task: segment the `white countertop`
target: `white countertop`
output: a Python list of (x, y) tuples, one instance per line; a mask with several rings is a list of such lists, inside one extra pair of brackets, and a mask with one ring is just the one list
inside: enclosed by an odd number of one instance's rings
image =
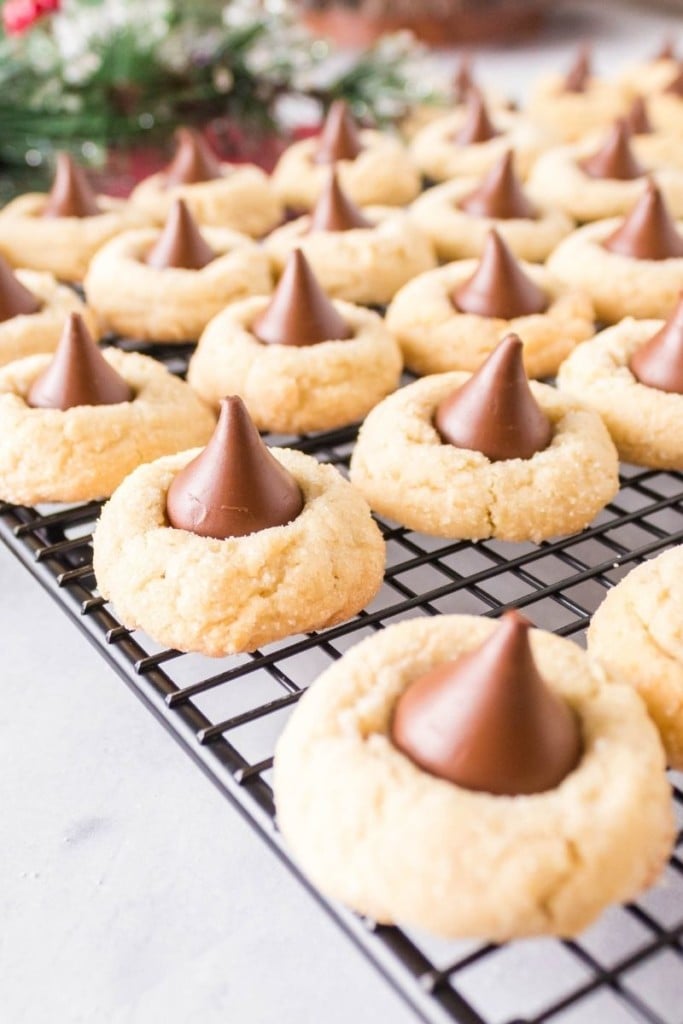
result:
[[(0, 856), (0, 1020), (13, 1024), (70, 1024), (74, 1022), (172, 1024), (227, 1022), (231, 1024), (349, 1024), (383, 1020), (403, 1024), (416, 1020), (359, 953), (129, 691), (33, 579), (0, 544), (0, 637), (2, 642), (0, 723), (2, 836)], [(681, 19), (614, 11), (602, 3), (593, 30), (570, 18), (575, 38), (594, 35), (600, 68), (654, 51), (666, 27), (681, 27)], [(476, 66), (485, 80), (495, 67), (501, 89), (521, 90), (529, 74), (568, 61), (570, 43), (555, 30), (548, 48), (529, 61), (530, 47), (482, 55)]]

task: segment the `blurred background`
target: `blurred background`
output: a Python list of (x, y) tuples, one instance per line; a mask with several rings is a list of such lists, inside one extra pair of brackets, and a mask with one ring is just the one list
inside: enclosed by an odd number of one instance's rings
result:
[[(614, 0), (575, 3), (543, 0), (250, 0), (183, 2), (167, 0), (3, 0), (0, 36), (0, 199), (24, 185), (27, 175), (36, 184), (48, 175), (54, 150), (66, 148), (100, 173), (100, 186), (121, 194), (165, 161), (175, 128), (183, 122), (199, 125), (222, 158), (255, 161), (270, 168), (288, 140), (314, 130), (329, 100), (343, 95), (366, 123), (396, 120), (414, 103), (448, 103), (458, 55), (466, 49), (475, 55), (478, 71), (503, 93), (520, 99), (526, 87), (527, 53), (533, 53), (535, 74), (557, 67), (568, 46), (587, 39), (594, 44), (597, 66), (610, 66), (628, 50), (631, 60), (644, 56), (661, 42), (653, 28), (654, 3), (620, 3)], [(683, 0), (663, 0), (657, 23), (676, 32), (683, 7)]]

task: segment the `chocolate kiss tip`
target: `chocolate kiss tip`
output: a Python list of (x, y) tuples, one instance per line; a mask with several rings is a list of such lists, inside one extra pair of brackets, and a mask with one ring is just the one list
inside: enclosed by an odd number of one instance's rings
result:
[(6, 261), (0, 256), (0, 322), (4, 322), (17, 316), (34, 314), (40, 310), (41, 305), (33, 293), (26, 288), (18, 279)]
[(478, 266), (471, 278), (465, 282), (450, 296), (455, 308), (463, 312), (490, 318), (509, 320), (521, 316), (544, 312), (548, 305), (547, 296), (524, 271), (507, 246), (495, 230), (490, 230)]
[(564, 90), (568, 92), (581, 93), (585, 91), (588, 85), (591, 74), (591, 49), (587, 44), (583, 44), (577, 51), (574, 62), (564, 80)]
[(298, 516), (303, 508), (303, 498), (297, 481), (272, 455), (260, 437), (241, 399), (235, 395), (221, 400), (219, 419), (213, 435), (203, 451), (175, 476), (168, 491), (166, 509), (170, 525), (207, 538), (223, 539), (246, 536), (265, 529), (288, 524)]
[(500, 134), (492, 123), (483, 97), (479, 89), (471, 86), (467, 94), (467, 103), (464, 121), (457, 132), (453, 135), (453, 140), (456, 144), (464, 146), (488, 141)]
[(636, 97), (633, 101), (632, 105), (625, 118), (626, 123), (632, 135), (639, 135), (652, 133), (653, 127), (649, 118), (645, 101), (643, 97)]
[(476, 87), (473, 75), (472, 66), (472, 60), (470, 54), (463, 54), (460, 59), (457, 69), (452, 79), (453, 93), (456, 103), (462, 103), (467, 97), (470, 90)]
[(325, 164), (332, 164), (340, 160), (353, 160), (359, 155), (363, 148), (356, 123), (349, 110), (345, 100), (336, 100), (330, 106), (318, 143), (314, 158), (314, 163)]
[(176, 131), (177, 147), (174, 157), (163, 173), (165, 187), (169, 188), (186, 184), (193, 184), (216, 179), (222, 177), (222, 169), (221, 164), (215, 156), (202, 136), (196, 131), (187, 127), (181, 127)]
[(203, 237), (183, 200), (176, 200), (171, 207), (166, 222), (158, 239), (146, 257), (146, 263), (157, 269), (177, 268), (198, 270), (205, 266), (215, 258), (215, 254)]
[(327, 341), (348, 339), (353, 333), (321, 287), (302, 251), (296, 248), (289, 256), (282, 276), (268, 306), (252, 326), (252, 333), (263, 343), (303, 347)]
[(436, 410), (434, 425), (442, 440), (457, 447), (482, 452), (490, 461), (502, 461), (512, 459), (527, 459), (548, 446), (553, 437), (553, 426), (539, 406), (530, 390), (523, 363), (523, 344), (517, 335), (509, 334), (500, 343), (478, 370), (467, 382), (444, 399)]
[(631, 258), (656, 261), (671, 258), (683, 258), (683, 241), (658, 189), (652, 180), (648, 179), (644, 192), (616, 230), (603, 243), (603, 247), (614, 253)]
[(393, 743), (419, 767), (462, 788), (504, 796), (532, 795), (556, 788), (576, 767), (582, 755), (582, 742), (578, 720), (568, 705), (547, 686), (536, 665), (529, 639), (530, 624), (515, 612), (507, 612), (494, 631), (480, 646), (448, 663), (438, 665), (409, 685), (397, 702), (391, 729)]
[(480, 182), (477, 187), (460, 201), (459, 207), (473, 216), (495, 219), (511, 219), (515, 218), (536, 219), (536, 210), (525, 194), (514, 170), (513, 151), (508, 149), (496, 162)]
[(344, 192), (338, 180), (335, 170), (333, 168), (312, 213), (309, 228), (310, 232), (324, 231), (339, 232), (349, 230), (370, 228), (374, 225), (364, 217), (361, 211)]
[(79, 314), (72, 312), (67, 320), (58, 346), (52, 360), (45, 371), (34, 381), (27, 398), (28, 406), (65, 410), (78, 406), (112, 405), (131, 401), (134, 396), (131, 387), (111, 366), (93, 340)]
[(630, 146), (631, 131), (626, 119), (619, 118), (613, 125), (601, 147), (590, 156), (580, 161), (580, 167), (590, 177), (597, 179), (632, 180), (643, 176), (646, 172), (645, 168), (638, 162)]
[(56, 170), (52, 186), (42, 212), (44, 218), (76, 217), (81, 218), (97, 215), (101, 213), (96, 197), (82, 168), (76, 165), (68, 153), (60, 152), (57, 156)]
[(653, 61), (676, 60), (675, 41), (672, 37), (665, 37), (658, 51), (654, 55), (652, 59)]
[(629, 367), (638, 381), (645, 385), (662, 391), (683, 394), (683, 291), (675, 307), (661, 329), (640, 347), (636, 351), (631, 358)]
[(683, 68), (682, 66), (674, 78), (665, 88), (664, 92), (668, 94), (674, 95), (680, 98), (683, 98)]

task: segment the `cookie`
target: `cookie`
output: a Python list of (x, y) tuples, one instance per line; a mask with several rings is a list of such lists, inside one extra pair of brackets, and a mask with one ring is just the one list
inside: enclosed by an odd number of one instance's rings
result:
[(562, 239), (574, 229), (574, 221), (557, 207), (541, 200), (532, 202), (519, 185), (512, 166), (512, 152), (508, 149), (482, 178), (460, 178), (429, 189), (413, 203), (410, 213), (414, 221), (433, 242), (439, 259), (444, 262), (480, 256), (488, 234), (493, 227), (517, 257), (532, 262), (543, 262)]
[[(601, 418), (574, 398), (536, 381), (522, 387), (521, 341), (510, 334), (475, 375), (457, 372), (426, 377), (397, 391), (372, 410), (362, 426), (351, 462), (351, 480), (375, 511), (411, 529), (437, 536), (462, 539), (539, 540), (583, 529), (618, 491), (618, 464), (616, 452)], [(445, 439), (449, 419), (438, 422), (442, 408), (463, 392), (467, 383), (469, 392), (460, 413), (460, 437)], [(518, 458), (513, 451), (498, 450), (498, 443), (488, 447), (492, 433), (494, 442), (524, 440)], [(538, 419), (539, 440), (527, 446), (523, 431)], [(520, 431), (512, 427), (516, 415)]]
[[(313, 276), (300, 249), (293, 252), (271, 303), (267, 298), (250, 298), (232, 305), (209, 323), (189, 364), (188, 382), (203, 399), (215, 407), (226, 393), (241, 395), (258, 429), (283, 433), (299, 433), (336, 428), (363, 418), (371, 408), (399, 385), (403, 359), (396, 341), (375, 312), (337, 300), (333, 303), (328, 300)], [(262, 330), (266, 316), (277, 318), (270, 332)]]
[(539, 78), (532, 89), (527, 110), (528, 115), (558, 141), (574, 142), (591, 133), (605, 129), (618, 117), (626, 113), (629, 105), (629, 98), (619, 84), (599, 78), (592, 73), (589, 48), (581, 47), (569, 72), (563, 75), (555, 73)]
[(585, 653), (569, 641), (535, 629), (529, 635), (534, 660), (551, 690), (572, 708), (581, 729), (583, 752), (577, 767), (555, 788), (528, 796), (495, 795), (464, 788), (422, 769), (396, 745), (391, 736), (398, 703), (415, 680), (449, 660), (471, 652), (495, 634), (497, 623), (472, 616), (438, 616), (394, 624), (355, 646), (321, 676), (300, 701), (279, 740), (275, 754), (274, 787), (279, 826), (287, 844), (306, 876), (328, 897), (340, 900), (376, 921), (426, 929), (447, 938), (470, 937), (498, 942), (529, 935), (575, 935), (589, 925), (608, 904), (632, 898), (658, 877), (671, 847), (674, 829), (661, 745), (640, 701), (627, 686), (602, 686)]
[(436, 260), (432, 244), (406, 213), (387, 207), (365, 207), (362, 212), (350, 204), (333, 171), (328, 177), (328, 185), (312, 215), (305, 215), (273, 232), (264, 242), (264, 247), (269, 256), (276, 275), (280, 276), (291, 252), (298, 248), (302, 249), (324, 291), (334, 298), (363, 305), (383, 305), (390, 301), (401, 286), (418, 274), (435, 266)]
[(329, 166), (334, 163), (343, 189), (354, 202), (360, 205), (403, 206), (412, 201), (420, 191), (420, 175), (410, 155), (400, 139), (387, 133), (368, 129), (358, 131), (343, 101), (336, 101), (331, 107), (321, 136), (305, 139), (291, 144), (280, 158), (272, 176), (273, 187), (280, 200), (286, 207), (299, 212), (309, 210), (315, 205), (326, 184)]
[(481, 177), (509, 148), (514, 151), (517, 170), (522, 178), (527, 177), (536, 159), (552, 142), (552, 137), (525, 115), (514, 111), (499, 109), (489, 114), (479, 93), (473, 90), (466, 106), (433, 121), (416, 134), (411, 144), (411, 153), (422, 174), (436, 183), (460, 177)]
[(90, 331), (96, 335), (98, 331), (98, 326), (91, 311), (71, 288), (59, 284), (51, 273), (19, 269), (13, 276), (35, 301), (35, 311), (6, 315), (12, 312), (3, 302), (3, 284), (6, 274), (12, 273), (0, 258), (0, 314), (4, 311), (4, 316), (0, 315), (0, 366), (30, 355), (53, 352), (59, 342), (68, 315), (73, 312), (80, 313)]
[(208, 322), (228, 304), (253, 295), (268, 294), (272, 288), (269, 261), (264, 252), (249, 238), (226, 228), (203, 228), (200, 236), (209, 249), (207, 262), (200, 266), (191, 259), (193, 252), (190, 233), (196, 229), (188, 222), (189, 214), (184, 205), (176, 205), (169, 216), (166, 231), (174, 235), (165, 239), (166, 246), (176, 245), (175, 255), (165, 260), (162, 266), (149, 263), (149, 255), (163, 239), (162, 231), (154, 227), (123, 233), (103, 247), (93, 260), (85, 280), (85, 286), (91, 305), (106, 328), (119, 334), (146, 341), (172, 343), (197, 339)]
[[(324, 628), (349, 618), (371, 600), (381, 584), (384, 564), (384, 542), (364, 500), (335, 468), (294, 450), (271, 449), (266, 473), (283, 472), (301, 492), (301, 510), (291, 520), (239, 536), (218, 538), (169, 525), (168, 497), (181, 474), (203, 454), (200, 450), (187, 451), (140, 467), (123, 482), (104, 509), (94, 535), (94, 567), (100, 591), (112, 601), (122, 622), (132, 628), (141, 627), (159, 643), (178, 649), (217, 656), (251, 650), (294, 633)], [(248, 432), (243, 420), (247, 413), (233, 401), (223, 405), (216, 435), (223, 458), (228, 450), (233, 482), (244, 483), (244, 460), (230, 448), (230, 423), (243, 441)], [(252, 425), (249, 445), (262, 445)], [(232, 502), (239, 514), (248, 501)], [(213, 518), (227, 511), (218, 507)], [(223, 464), (218, 474), (228, 472)], [(235, 416), (242, 420), (234, 427)]]
[[(526, 263), (511, 267), (512, 258), (495, 234), (489, 238), (482, 261), (462, 260), (420, 275), (403, 287), (393, 300), (387, 313), (386, 323), (399, 342), (407, 367), (417, 374), (439, 373), (454, 370), (476, 371), (507, 331), (515, 331), (524, 341), (524, 365), (532, 378), (553, 375), (575, 345), (594, 334), (594, 315), (592, 302), (586, 290), (579, 287), (566, 285), (544, 268)], [(520, 273), (546, 299), (547, 305), (538, 312), (524, 312), (524, 305), (512, 309), (517, 315), (498, 315), (492, 316), (460, 310), (453, 295), (477, 274), (491, 283), (494, 276), (490, 271), (491, 264), (500, 268), (506, 286), (502, 291), (508, 294), (510, 280)]]
[(674, 303), (683, 284), (683, 225), (673, 223), (654, 184), (650, 182), (624, 220), (614, 219), (601, 220), (581, 227), (562, 242), (548, 260), (548, 269), (568, 286), (581, 289), (590, 295), (598, 318), (606, 323), (615, 323), (624, 317), (651, 318), (665, 316)]
[(683, 565), (683, 547), (677, 546), (633, 569), (609, 592), (593, 617), (588, 634), (588, 648), (590, 656), (597, 661), (610, 681), (630, 684), (646, 703), (649, 714), (660, 732), (666, 750), (669, 766), (683, 771), (683, 639), (680, 631), (683, 618), (683, 591), (681, 585)]
[(625, 121), (620, 121), (603, 136), (596, 136), (578, 144), (551, 149), (542, 155), (535, 165), (528, 183), (529, 194), (535, 199), (557, 207), (576, 220), (588, 222), (624, 215), (632, 208), (642, 193), (644, 176), (648, 174), (660, 190), (672, 214), (678, 217), (683, 216), (683, 170), (644, 156), (648, 147), (631, 147), (631, 136)]
[(178, 145), (174, 159), (165, 170), (147, 177), (134, 188), (130, 197), (131, 205), (157, 224), (162, 224), (178, 199), (183, 200), (195, 219), (202, 225), (226, 228), (257, 238), (261, 237), (282, 221), (283, 209), (267, 176), (260, 168), (250, 164), (234, 164), (218, 161), (199, 134), (183, 127), (178, 133)]
[(51, 193), (26, 193), (10, 201), (0, 212), (0, 253), (12, 266), (48, 272), (65, 281), (82, 281), (91, 259), (100, 247), (122, 231), (149, 223), (147, 218), (125, 201), (105, 196), (95, 196), (81, 171), (63, 152), (58, 159), (57, 172)]
[[(13, 503), (74, 502), (107, 497), (126, 475), (143, 462), (206, 441), (213, 427), (214, 417), (183, 381), (173, 376), (158, 362), (142, 355), (110, 349), (100, 353), (84, 332), (83, 324), (71, 317), (54, 358), (49, 355), (37, 355), (15, 361), (0, 369), (0, 498)], [(121, 394), (90, 396), (110, 374), (114, 387), (121, 386)], [(86, 393), (87, 402), (74, 401), (74, 392)], [(89, 372), (89, 362), (93, 368), (93, 381), (78, 379)], [(66, 407), (46, 406), (54, 400)]]
[[(662, 390), (639, 381), (629, 362), (665, 325), (662, 320), (637, 320), (627, 318), (578, 347), (560, 368), (557, 381), (562, 390), (575, 396), (599, 413), (608, 429), (622, 459), (627, 462), (659, 469), (683, 470), (683, 393)], [(683, 313), (680, 302), (678, 307), (679, 331)], [(683, 349), (683, 338), (679, 346)], [(676, 328), (672, 321), (671, 330)], [(677, 385), (683, 387), (683, 380)]]

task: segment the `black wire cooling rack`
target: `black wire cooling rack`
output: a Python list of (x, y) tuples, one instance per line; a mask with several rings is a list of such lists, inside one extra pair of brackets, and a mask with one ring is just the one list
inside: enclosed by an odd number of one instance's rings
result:
[[(303, 881), (277, 834), (270, 780), (274, 743), (304, 689), (335, 659), (362, 638), (402, 618), (456, 611), (497, 616), (507, 608), (522, 608), (535, 624), (581, 642), (590, 617), (608, 589), (638, 562), (683, 539), (683, 475), (624, 468), (620, 492), (589, 529), (568, 538), (541, 544), (442, 542), (378, 519), (387, 543), (388, 563), (383, 588), (373, 603), (353, 620), (321, 632), (299, 636), (244, 655), (218, 660), (162, 649), (142, 633), (124, 628), (97, 590), (91, 567), (91, 533), (101, 506), (97, 503), (31, 508), (0, 505), (0, 538), (42, 584), (161, 723)], [(672, 777), (679, 830), (677, 847), (663, 881), (632, 906), (612, 908), (577, 941), (535, 940), (496, 946), (474, 942), (444, 942), (416, 932), (375, 925), (314, 894), (425, 1021), (470, 1024), (630, 1024), (683, 1024), (683, 776)], [(307, 452), (346, 471), (356, 431), (348, 429), (315, 436), (269, 439)], [(151, 349), (174, 373), (184, 373), (189, 348)]]

